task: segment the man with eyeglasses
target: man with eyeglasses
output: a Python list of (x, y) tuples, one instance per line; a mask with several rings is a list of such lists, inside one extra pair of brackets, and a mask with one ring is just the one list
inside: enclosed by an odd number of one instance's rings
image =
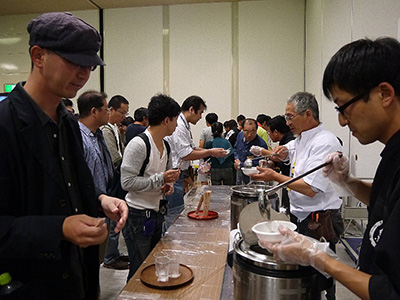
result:
[[(268, 149), (268, 145), (266, 143), (257, 133), (257, 129), (258, 125), (256, 120), (251, 118), (246, 118), (243, 123), (243, 130), (238, 134), (236, 142), (234, 148), (234, 166), (237, 171), (236, 174), (236, 184), (239, 185), (244, 184), (248, 184), (250, 180), (249, 176), (244, 174), (241, 169), (244, 165), (245, 160), (249, 158), (254, 158), (254, 155), (250, 151), (251, 146), (258, 146), (262, 148)], [(258, 166), (260, 159), (252, 159), (252, 166)]]
[(124, 227), (128, 214), (126, 203), (122, 200), (96, 193), (90, 171), (84, 159), (81, 136), (77, 120), (61, 102), (62, 97), (73, 98), (89, 79), (92, 66), (105, 64), (97, 55), (101, 44), (101, 37), (95, 28), (69, 13), (44, 13), (28, 23), (30, 54), (32, 69), (26, 82), (19, 83), (0, 105), (0, 125), (1, 129), (0, 150), (0, 273), (9, 272), (13, 279), (23, 284), (9, 295), (1, 295), (2, 299), (98, 299), (99, 293), (99, 246), (107, 238), (107, 228), (98, 217), (100, 207), (111, 218), (117, 222), (117, 231)]
[(108, 123), (109, 113), (106, 99), (107, 94), (95, 91), (86, 91), (78, 97), (77, 103), (80, 117), (79, 118), (79, 125), (81, 132), (85, 159), (92, 174), (94, 180), (94, 184), (99, 193), (107, 194), (107, 186), (113, 175), (113, 166), (110, 154), (108, 150), (102, 133), (99, 127)]
[(129, 114), (129, 104), (128, 100), (124, 97), (120, 95), (114, 95), (110, 100), (108, 104), (109, 112), (110, 112), (108, 124), (101, 127), (106, 143), (111, 155), (114, 166), (116, 168), (121, 161), (124, 149), (123, 141), (121, 135), (119, 131), (118, 126)]
[(302, 253), (301, 265), (312, 265), (328, 273), (362, 299), (400, 299), (400, 238), (400, 80), (400, 42), (392, 38), (380, 38), (376, 40), (362, 39), (345, 45), (332, 57), (325, 70), (323, 81), (324, 94), (337, 105), (340, 126), (347, 126), (362, 145), (378, 141), (386, 145), (381, 154), (381, 159), (372, 184), (354, 177), (349, 171), (349, 163), (347, 158), (334, 153), (328, 156), (327, 161), (333, 162), (322, 170), (329, 179), (368, 206), (369, 217), (359, 256), (359, 270), (353, 268), (333, 259), (307, 242), (304, 237), (284, 229), (280, 231), (289, 237), (285, 245), (264, 245), (285, 260), (299, 262), (297, 254)]
[[(300, 175), (323, 163), (328, 154), (337, 151), (342, 152), (342, 148), (336, 136), (325, 128), (319, 119), (318, 104), (313, 94), (305, 92), (298, 92), (290, 97), (286, 106), (285, 118), (288, 126), (296, 138), (285, 145), (276, 147), (274, 151), (280, 159), (290, 161), (290, 177), (270, 169), (260, 169), (261, 173), (252, 176), (254, 180), (276, 181), (281, 183)], [(322, 170), (318, 170), (289, 185), (289, 192), (291, 220), (297, 224), (298, 232), (312, 237), (315, 233), (309, 227), (312, 222), (317, 221), (314, 216), (330, 214), (331, 223), (336, 234), (329, 237), (324, 236), (330, 243), (331, 250), (335, 250), (335, 246), (344, 229), (343, 221), (341, 216), (340, 209), (342, 202), (330, 183), (329, 179), (322, 175)], [(326, 299), (335, 299), (335, 285), (327, 290)]]
[[(118, 126), (129, 113), (129, 103), (127, 99), (120, 95), (115, 95), (110, 100), (108, 104), (109, 116), (108, 124), (101, 127), (102, 132), (108, 149), (110, 153), (114, 168), (118, 168), (121, 163), (124, 150), (124, 145), (123, 138), (119, 130)], [(128, 256), (121, 253), (118, 248), (119, 244), (119, 231), (117, 234), (114, 230), (116, 223), (110, 220), (110, 231), (105, 254), (103, 267), (120, 270), (129, 268), (129, 260)]]

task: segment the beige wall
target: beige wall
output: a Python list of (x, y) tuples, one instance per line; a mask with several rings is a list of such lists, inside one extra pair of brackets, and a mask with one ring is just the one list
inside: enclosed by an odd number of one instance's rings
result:
[(347, 129), (339, 126), (333, 103), (327, 101), (322, 92), (322, 78), (324, 69), (332, 56), (337, 51), (344, 45), (355, 40), (366, 37), (374, 39), (380, 36), (389, 36), (397, 39), (399, 35), (400, 2), (396, 0), (322, 0), (307, 0), (306, 5), (307, 16), (306, 63), (306, 89), (320, 98), (321, 118), (325, 125), (343, 140), (346, 153), (350, 155), (353, 172), (358, 176), (364, 178), (373, 178), (379, 159), (379, 154), (384, 146), (377, 142), (369, 146), (360, 145), (357, 139), (353, 138)]
[[(203, 97), (208, 106), (207, 112), (216, 112), (222, 122), (231, 118), (235, 118), (238, 112), (254, 118), (260, 113), (265, 113), (273, 116), (284, 112), (284, 102), (289, 95), (304, 88), (304, 2), (296, 0), (283, 0), (281, 1), (252, 1), (237, 3), (213, 3), (169, 6), (166, 10), (160, 6), (104, 10), (104, 58), (107, 65), (105, 69), (105, 91), (110, 97), (116, 94), (123, 94), (130, 102), (131, 115), (137, 107), (146, 106), (151, 96), (158, 92), (168, 92), (177, 102), (182, 103), (185, 98), (193, 94)], [(0, 65), (0, 84), (25, 80), (29, 73), (30, 67), (27, 42), (26, 24), (35, 15), (0, 16), (0, 43), (11, 34), (21, 38), (19, 42), (11, 46), (0, 44), (0, 63), (15, 64), (17, 69), (10, 70), (10, 66)], [(98, 29), (99, 23), (98, 12), (94, 10), (73, 12)], [(100, 88), (99, 71), (96, 70), (83, 90)], [(194, 141), (198, 143), (200, 130), (205, 126), (204, 118), (193, 129)], [(233, 31), (233, 22), (235, 17), (239, 18), (237, 30)], [(236, 15), (232, 15), (232, 8), (236, 5)], [(233, 63), (237, 64), (240, 68), (232, 70)], [(232, 79), (233, 75), (238, 79), (234, 85)], [(163, 34), (169, 36), (168, 40), (163, 39)], [(233, 44), (231, 39), (236, 39), (238, 44)], [(236, 46), (236, 56), (231, 55)], [(234, 100), (232, 90), (237, 93)]]
[[(218, 112), (221, 122), (241, 113), (251, 118), (262, 112), (272, 116), (284, 113), (285, 101), (294, 92), (305, 89), (317, 95), (320, 104), (321, 118), (325, 125), (344, 141), (346, 154), (350, 152), (354, 169), (359, 176), (372, 178), (375, 168), (374, 163), (382, 145), (360, 146), (358, 142), (349, 135), (347, 128), (340, 127), (332, 104), (323, 97), (321, 86), (323, 71), (331, 56), (343, 45), (353, 40), (367, 36), (373, 38), (384, 35), (399, 37), (400, 2), (396, 0), (307, 0), (267, 0), (232, 3), (219, 3), (161, 6), (104, 10), (104, 51), (106, 64), (105, 71), (105, 92), (109, 95), (122, 94), (130, 100), (131, 115), (138, 106), (146, 106), (151, 96), (158, 92), (167, 92), (180, 103), (189, 95), (197, 94), (205, 99), (208, 105), (208, 112)], [(30, 69), (26, 25), (34, 15), (0, 16), (0, 91), (5, 83), (13, 83), (27, 79)], [(99, 15), (97, 10), (72, 12), (97, 28), (99, 27)], [(99, 71), (95, 70), (84, 89), (100, 89)], [(197, 144), (200, 131), (205, 125), (202, 119), (193, 129), (195, 143)], [(304, 29), (304, 13), (307, 21)]]

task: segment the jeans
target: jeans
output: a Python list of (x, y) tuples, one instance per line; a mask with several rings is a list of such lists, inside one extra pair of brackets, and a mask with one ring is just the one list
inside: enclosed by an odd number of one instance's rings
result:
[(161, 237), (164, 220), (164, 216), (159, 213), (152, 210), (139, 210), (129, 207), (129, 215), (125, 227), (124, 238), (127, 246), (130, 263), (129, 272), (127, 282), (131, 278), (149, 254), (159, 241)]
[(184, 175), (182, 171), (178, 179), (174, 185), (174, 193), (169, 196), (165, 196), (168, 201), (168, 212), (165, 216), (165, 231), (171, 226), (179, 215), (184, 209), (184, 198), (183, 200), (184, 194), (183, 179)]
[(104, 262), (106, 264), (111, 264), (115, 262), (121, 255), (118, 248), (119, 242), (119, 236), (120, 232), (116, 233), (115, 232), (116, 222), (108, 218), (107, 219), (108, 223), (109, 221), (109, 235), (108, 239), (105, 253)]
[(168, 228), (173, 224), (180, 214), (184, 209), (184, 204), (171, 208), (168, 208), (168, 212), (165, 216), (165, 225), (163, 231), (163, 235), (164, 235)]
[(237, 169), (236, 176), (236, 185), (240, 185), (247, 184), (250, 182), (250, 177), (245, 175), (246, 174), (242, 174), (244, 173), (239, 169), (238, 171)]

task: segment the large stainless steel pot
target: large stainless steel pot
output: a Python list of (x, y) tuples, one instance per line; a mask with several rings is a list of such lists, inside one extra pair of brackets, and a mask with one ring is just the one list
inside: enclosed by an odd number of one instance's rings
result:
[[(252, 182), (247, 185), (240, 185), (231, 187), (232, 192), (231, 199), (231, 230), (236, 229), (239, 221), (239, 216), (244, 207), (253, 202), (258, 202), (259, 190), (261, 189), (265, 190), (272, 187), (272, 182)], [(277, 203), (279, 207), (279, 199), (278, 194), (274, 193), (267, 196), (271, 203)], [(278, 209), (275, 204), (275, 208), (273, 205), (274, 209)]]
[(268, 251), (258, 246), (258, 244), (252, 245), (246, 244), (243, 239), (238, 239), (234, 244), (233, 263), (234, 285), (234, 299), (237, 300), (249, 299), (256, 300), (266, 299), (271, 300), (293, 300), (308, 299), (317, 300), (321, 299), (321, 292), (325, 287), (321, 286), (321, 276), (316, 270), (311, 267), (303, 267), (298, 265), (285, 263), (276, 261)]

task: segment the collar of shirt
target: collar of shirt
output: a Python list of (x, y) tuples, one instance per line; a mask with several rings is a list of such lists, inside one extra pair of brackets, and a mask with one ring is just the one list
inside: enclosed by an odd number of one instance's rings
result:
[(317, 133), (323, 130), (325, 130), (325, 128), (321, 122), (317, 127), (312, 128), (306, 131), (304, 131), (298, 136), (297, 140), (302, 143), (306, 142), (312, 138)]
[[(28, 97), (28, 98), (32, 105), (34, 110), (38, 117), (42, 126), (44, 126), (48, 123), (50, 122), (55, 123), (37, 104), (31, 97)], [(60, 123), (61, 123), (63, 118), (67, 115), (68, 112), (64, 106), (60, 102), (57, 108), (57, 113), (59, 116), (59, 122), (58, 127), (60, 127)]]
[(182, 114), (181, 112), (179, 116), (181, 120), (186, 128), (190, 133), (191, 140), (192, 138), (193, 140), (192, 134), (190, 129), (190, 125), (187, 121), (184, 115), (183, 116), (183, 112)]
[(182, 114), (184, 113), (180, 113), (179, 118), (180, 116), (180, 118), (183, 122), (186, 128), (190, 131), (190, 125), (187, 121), (184, 115)]
[(91, 131), (88, 127), (87, 129), (87, 126), (80, 121), (79, 120), (79, 125), (82, 133), (83, 132), (86, 136), (95, 137), (95, 134), (92, 132)]

